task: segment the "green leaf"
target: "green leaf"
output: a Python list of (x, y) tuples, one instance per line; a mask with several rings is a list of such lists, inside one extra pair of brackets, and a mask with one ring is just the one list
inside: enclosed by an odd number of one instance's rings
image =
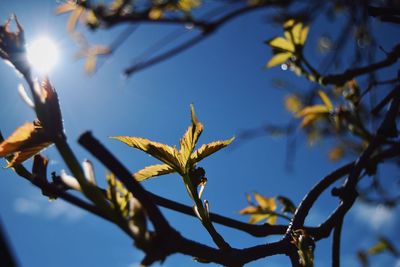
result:
[(397, 251), (393, 245), (393, 244), (390, 243), (390, 241), (383, 237), (380, 237), (378, 243), (368, 249), (368, 254), (371, 255), (377, 254), (381, 253), (385, 251), (389, 251), (390, 252), (395, 256), (397, 255)]
[(188, 128), (183, 137), (180, 141), (180, 150), (179, 152), (181, 160), (183, 164), (183, 166), (186, 166), (192, 152), (195, 147), (199, 137), (201, 134), (203, 130), (203, 125), (199, 122), (198, 121), (196, 117), (193, 105), (191, 105), (191, 109), (192, 125)]
[(174, 169), (170, 166), (166, 164), (156, 164), (158, 165), (154, 165), (148, 166), (132, 175), (138, 181), (143, 181), (152, 177), (168, 174), (174, 172)]
[(285, 63), (292, 55), (292, 53), (290, 52), (286, 52), (282, 53), (279, 53), (275, 55), (270, 59), (266, 65), (269, 68)]
[(174, 168), (177, 172), (181, 173), (183, 172), (181, 163), (179, 160), (179, 154), (175, 147), (171, 147), (167, 145), (152, 141), (144, 138), (124, 136), (114, 136), (110, 138), (112, 138), (120, 141), (126, 144), (131, 147), (141, 150)]
[(234, 136), (233, 138), (223, 141), (217, 141), (207, 144), (202, 145), (201, 147), (194, 152), (193, 153), (190, 158), (191, 162), (195, 163), (214, 153), (227, 146), (234, 140)]

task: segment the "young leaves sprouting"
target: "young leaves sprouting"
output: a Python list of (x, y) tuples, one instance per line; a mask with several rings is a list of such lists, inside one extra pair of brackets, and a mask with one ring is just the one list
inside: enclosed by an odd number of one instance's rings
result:
[(302, 23), (292, 19), (287, 21), (284, 25), (284, 37), (276, 37), (266, 42), (273, 50), (274, 55), (268, 62), (266, 66), (269, 68), (284, 63), (292, 57), (297, 57), (301, 56), (303, 47), (308, 35), (309, 28), (308, 26), (304, 27)]
[(194, 151), (198, 140), (203, 130), (203, 126), (197, 119), (193, 106), (191, 106), (191, 124), (180, 141), (180, 147), (179, 152), (176, 147), (173, 147), (146, 139), (137, 137), (121, 136), (110, 137), (120, 141), (134, 148), (141, 150), (150, 155), (163, 162), (164, 164), (149, 166), (139, 171), (133, 175), (139, 182), (149, 178), (175, 172), (179, 173), (181, 176), (188, 175), (190, 171), (195, 169), (198, 162), (230, 144), (234, 138), (223, 141), (217, 141), (203, 145), (198, 149)]
[(287, 198), (282, 196), (274, 197), (265, 197), (255, 192), (253, 194), (256, 203), (252, 203), (250, 194), (247, 197), (249, 205), (240, 211), (240, 214), (245, 215), (250, 215), (249, 223), (257, 223), (263, 221), (265, 221), (270, 224), (275, 224), (278, 218), (281, 217), (289, 220), (291, 219), (284, 214), (280, 214), (277, 210), (279, 202), (282, 206), (281, 213), (294, 213), (295, 209), (296, 209), (292, 201)]
[(334, 112), (334, 107), (332, 103), (326, 93), (322, 91), (318, 91), (318, 93), (320, 97), (323, 102), (323, 105), (319, 104), (317, 105), (309, 106), (305, 107), (296, 114), (297, 117), (303, 117), (303, 120), (301, 124), (301, 127), (305, 127), (309, 125), (322, 118), (327, 118), (330, 114)]

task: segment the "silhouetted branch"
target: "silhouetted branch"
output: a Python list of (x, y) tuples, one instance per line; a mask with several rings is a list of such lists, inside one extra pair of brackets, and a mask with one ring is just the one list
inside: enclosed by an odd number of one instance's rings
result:
[(386, 22), (397, 23), (395, 24), (400, 24), (400, 11), (398, 8), (390, 7), (380, 7), (368, 6), (368, 13), (369, 15), (377, 18), (382, 21)]
[(400, 56), (400, 44), (397, 44), (390, 53), (388, 53), (385, 59), (381, 61), (364, 67), (347, 70), (343, 73), (334, 75), (328, 75), (321, 78), (320, 83), (327, 85), (329, 84), (342, 85), (346, 82), (358, 76), (362, 75), (384, 68), (389, 66), (397, 62), (397, 61)]
[(2, 266), (13, 267), (17, 267), (19, 266), (16, 260), (5, 231), (4, 230), (1, 220), (0, 221), (0, 265)]
[(333, 233), (332, 250), (332, 267), (340, 267), (340, 253), (341, 233), (343, 224), (343, 220), (339, 222), (338, 222), (335, 228)]
[(134, 179), (132, 177), (129, 171), (98, 141), (94, 138), (90, 132), (86, 132), (79, 138), (78, 142), (103, 164), (106, 167), (115, 175), (117, 176), (124, 185), (142, 205), (145, 209), (157, 233), (163, 234), (161, 233), (167, 234), (173, 230), (157, 206), (155, 205), (150, 196), (138, 182)]

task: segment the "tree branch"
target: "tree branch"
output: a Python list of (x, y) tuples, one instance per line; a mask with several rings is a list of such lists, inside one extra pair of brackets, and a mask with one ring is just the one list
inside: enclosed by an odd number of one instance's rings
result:
[(94, 138), (90, 132), (87, 132), (80, 136), (78, 142), (103, 164), (106, 167), (115, 175), (117, 176), (124, 185), (142, 205), (146, 211), (151, 222), (152, 222), (157, 233), (161, 234), (167, 234), (173, 231), (173, 230), (157, 206), (156, 206), (147, 192), (134, 178), (133, 180), (129, 171), (106, 149), (98, 140)]
[(332, 254), (332, 267), (340, 267), (340, 253), (341, 233), (343, 224), (343, 220), (342, 220), (338, 222), (334, 230), (333, 235)]
[(341, 74), (331, 75), (325, 76), (320, 79), (320, 82), (325, 85), (332, 84), (338, 85), (342, 85), (346, 82), (358, 76), (362, 75), (387, 67), (396, 63), (400, 55), (400, 44), (397, 44), (390, 53), (388, 53), (385, 59), (381, 61), (364, 67), (347, 70)]
[(19, 265), (16, 260), (13, 252), (5, 232), (3, 228), (1, 220), (0, 221), (0, 261), (2, 266), (14, 267), (18, 267)]

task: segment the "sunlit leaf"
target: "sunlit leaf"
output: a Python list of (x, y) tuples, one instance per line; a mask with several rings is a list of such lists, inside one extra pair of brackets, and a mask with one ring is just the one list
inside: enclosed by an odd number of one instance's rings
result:
[(387, 239), (383, 237), (380, 237), (378, 243), (368, 249), (368, 254), (372, 255), (381, 253), (387, 251), (391, 253), (395, 256), (397, 255), (397, 251), (391, 242)]
[(39, 123), (26, 123), (18, 128), (5, 140), (0, 144), (0, 157), (4, 157), (12, 154), (13, 156), (9, 163), (7, 167), (11, 167), (17, 164), (19, 164), (38, 153), (43, 149), (52, 144), (48, 137)]
[(310, 125), (320, 118), (321, 118), (321, 115), (319, 114), (311, 114), (304, 116), (304, 117), (300, 126), (302, 128), (306, 127)]
[(332, 103), (329, 98), (326, 94), (326, 93), (320, 90), (319, 89), (318, 93), (324, 104), (329, 111), (332, 111), (334, 108)]
[(163, 16), (163, 12), (161, 8), (152, 8), (149, 13), (149, 15), (148, 15), (150, 19), (154, 20), (158, 20), (159, 19)]
[(77, 6), (73, 11), (70, 16), (67, 23), (67, 28), (68, 32), (72, 32), (75, 30), (78, 20), (83, 13), (84, 12), (84, 8)]
[(295, 95), (291, 94), (286, 96), (284, 101), (285, 107), (287, 110), (293, 113), (295, 113), (299, 112), (302, 108), (303, 106), (299, 97), (298, 97)]
[(188, 161), (193, 150), (194, 149), (199, 137), (201, 134), (203, 130), (203, 125), (199, 122), (198, 121), (196, 117), (193, 105), (191, 105), (191, 111), (192, 125), (188, 128), (183, 137), (180, 141), (180, 149), (179, 153), (181, 158), (181, 160), (186, 167), (187, 161)]
[(206, 157), (229, 145), (234, 139), (234, 137), (231, 137), (233, 138), (223, 141), (217, 141), (207, 144), (202, 145), (201, 147), (194, 152), (193, 153), (190, 158), (192, 162), (198, 162)]
[(294, 39), (294, 43), (297, 44), (303, 44), (301, 43), (302, 27), (302, 23), (297, 23), (292, 27), (291, 31)]
[(201, 0), (179, 0), (178, 4), (178, 8), (183, 11), (185, 12), (189, 12), (194, 8), (196, 8), (200, 6), (201, 4)]
[(260, 210), (255, 206), (250, 206), (246, 207), (239, 211), (240, 214), (253, 214), (258, 212)]
[(270, 46), (274, 48), (279, 49), (286, 51), (293, 52), (295, 51), (295, 47), (294, 47), (293, 43), (292, 43), (286, 39), (282, 37), (277, 37), (267, 42)]
[(96, 68), (97, 60), (97, 59), (96, 55), (91, 55), (87, 56), (84, 69), (87, 74), (92, 74)]
[(339, 146), (332, 148), (329, 152), (328, 156), (331, 161), (335, 161), (340, 160), (343, 156), (345, 152), (343, 147)]
[(110, 138), (112, 138), (120, 141), (132, 147), (143, 151), (149, 154), (163, 162), (175, 168), (177, 172), (182, 172), (181, 164), (178, 159), (178, 152), (174, 146), (174, 148), (167, 145), (155, 142), (149, 140), (144, 138), (124, 136), (115, 136)]
[(295, 25), (295, 21), (294, 19), (290, 19), (286, 21), (283, 26), (284, 28), (288, 28), (293, 27), (294, 23)]
[(250, 218), (248, 222), (252, 224), (253, 224), (266, 220), (270, 217), (270, 214), (266, 214), (261, 213), (257, 214), (253, 214)]
[(93, 10), (87, 10), (89, 11), (85, 12), (84, 21), (87, 25), (95, 26), (99, 25), (100, 22), (99, 21), (96, 15)]
[(275, 198), (268, 198), (264, 197), (261, 195), (255, 192), (254, 195), (254, 197), (257, 202), (262, 209), (270, 210), (271, 211), (275, 211), (277, 207), (276, 203)]
[(301, 31), (301, 35), (300, 37), (299, 44), (304, 45), (305, 42), (307, 38), (309, 31), (309, 26), (304, 27)]
[(316, 105), (312, 106), (308, 106), (304, 108), (296, 114), (297, 117), (301, 117), (309, 115), (313, 115), (320, 114), (329, 113), (329, 111), (325, 105)]
[(267, 219), (267, 222), (272, 225), (276, 224), (278, 217), (279, 216), (271, 214)]
[(148, 166), (132, 175), (138, 181), (143, 181), (152, 177), (168, 174), (174, 172), (174, 169), (168, 165), (166, 164), (157, 164), (159, 165), (154, 165)]
[(73, 1), (68, 1), (63, 4), (57, 7), (56, 10), (56, 14), (60, 14), (70, 12), (74, 10), (77, 6), (75, 2)]
[(292, 55), (293, 54), (289, 52), (285, 52), (283, 53), (279, 53), (275, 55), (268, 61), (266, 65), (268, 68), (285, 63)]

